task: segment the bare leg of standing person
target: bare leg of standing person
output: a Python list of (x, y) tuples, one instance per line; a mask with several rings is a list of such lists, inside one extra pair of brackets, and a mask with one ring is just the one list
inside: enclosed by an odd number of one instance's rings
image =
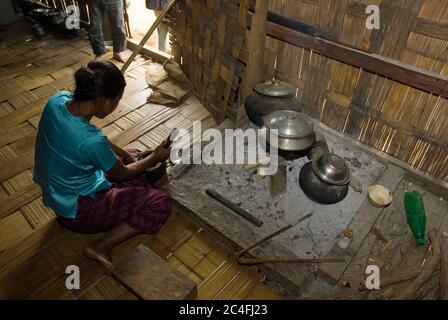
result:
[[(158, 31), (158, 49), (161, 51), (166, 52), (167, 50), (166, 46), (167, 42), (167, 39), (169, 30), (168, 25), (164, 24), (166, 23), (161, 22), (158, 27), (157, 29)], [(155, 10), (154, 9), (155, 16), (158, 17), (159, 17), (162, 12), (163, 11)]]

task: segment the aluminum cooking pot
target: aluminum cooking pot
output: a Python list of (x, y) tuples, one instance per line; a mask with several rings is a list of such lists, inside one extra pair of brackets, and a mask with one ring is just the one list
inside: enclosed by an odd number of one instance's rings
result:
[(297, 91), (297, 88), (290, 84), (279, 80), (272, 80), (258, 84), (254, 89), (251, 95), (249, 95), (245, 101), (245, 110), (250, 120), (259, 127), (263, 127), (263, 117), (273, 112), (283, 110), (291, 110), (301, 112), (302, 108), (298, 100), (295, 96)]
[(336, 185), (326, 182), (316, 175), (312, 167), (312, 163), (309, 162), (303, 166), (300, 172), (299, 181), (300, 186), (303, 191), (309, 198), (318, 203), (325, 204), (333, 204), (337, 203), (341, 201), (347, 196), (349, 189), (349, 185)]
[[(273, 112), (262, 119), (267, 130), (267, 142), (272, 146), (280, 150), (289, 151), (301, 151), (309, 149), (314, 145), (316, 138), (313, 123), (306, 118), (306, 116), (299, 112), (287, 110)], [(277, 137), (277, 143), (270, 140), (271, 133)], [(270, 130), (276, 130), (276, 133)]]

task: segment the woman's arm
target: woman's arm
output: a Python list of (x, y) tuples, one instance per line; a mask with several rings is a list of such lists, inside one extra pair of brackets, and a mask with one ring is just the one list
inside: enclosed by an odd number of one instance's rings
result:
[(130, 164), (136, 162), (136, 160), (130, 153), (116, 145), (108, 139), (108, 141), (112, 149), (116, 155), (123, 159), (124, 164)]
[(168, 141), (164, 141), (162, 144), (157, 147), (151, 155), (143, 159), (126, 165), (119, 159), (112, 168), (112, 169), (107, 172), (109, 178), (116, 182), (122, 182), (130, 180), (137, 177), (142, 174), (145, 170), (154, 166), (158, 163), (167, 160), (170, 154), (170, 147)]

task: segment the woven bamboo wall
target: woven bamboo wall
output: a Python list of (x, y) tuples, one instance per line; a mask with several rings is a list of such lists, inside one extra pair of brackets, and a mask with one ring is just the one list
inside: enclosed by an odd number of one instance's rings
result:
[[(265, 61), (265, 74), (270, 78), (276, 72), (278, 78), (291, 82), (299, 88), (299, 98), (305, 107), (305, 112), (329, 126), (410, 164), (416, 168), (448, 181), (448, 100), (413, 88), (363, 70), (325, 57), (315, 53), (271, 38), (267, 38)], [(335, 1), (319, 0), (285, 0), (283, 1), (272, 1), (270, 10), (316, 27), (321, 35), (367, 51), (388, 57), (446, 76), (448, 72), (448, 0), (339, 0)], [(381, 30), (368, 30), (365, 26), (366, 17), (365, 8), (371, 4), (379, 4), (381, 15)]]
[(177, 62), (182, 65), (183, 70), (192, 81), (201, 100), (219, 122), (226, 118), (235, 119), (237, 110), (235, 102), (238, 98), (237, 94), (241, 80), (244, 75), (247, 53), (244, 49), (244, 43), (246, 36), (246, 28), (248, 16), (249, 0), (188, 0), (179, 2), (171, 14), (172, 23), (172, 36), (173, 54)]

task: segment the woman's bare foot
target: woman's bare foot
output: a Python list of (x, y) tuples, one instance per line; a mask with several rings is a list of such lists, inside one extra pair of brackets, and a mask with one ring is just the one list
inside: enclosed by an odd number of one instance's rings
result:
[(114, 273), (114, 267), (113, 265), (111, 256), (109, 251), (102, 247), (94, 243), (90, 244), (86, 247), (84, 252), (87, 257), (94, 260), (101, 266), (105, 273), (110, 275)]
[(126, 57), (124, 56), (124, 52), (119, 52), (121, 53), (115, 52), (113, 54), (113, 60), (115, 60), (119, 62), (124, 63), (126, 62)]

